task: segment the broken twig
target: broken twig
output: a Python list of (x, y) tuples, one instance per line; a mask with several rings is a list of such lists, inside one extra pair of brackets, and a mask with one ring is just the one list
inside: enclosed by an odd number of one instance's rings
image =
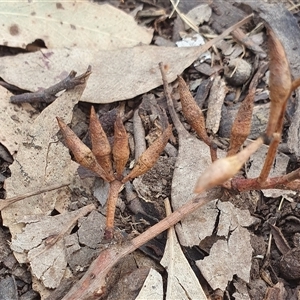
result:
[(29, 103), (33, 103), (37, 102), (44, 103), (51, 103), (58, 97), (56, 96), (60, 91), (73, 89), (76, 86), (84, 83), (86, 79), (91, 73), (91, 66), (89, 66), (86, 72), (76, 77), (76, 72), (72, 70), (68, 76), (64, 79), (58, 83), (48, 88), (41, 91), (30, 93), (26, 93), (18, 95), (11, 96), (10, 101), (15, 104), (28, 102)]

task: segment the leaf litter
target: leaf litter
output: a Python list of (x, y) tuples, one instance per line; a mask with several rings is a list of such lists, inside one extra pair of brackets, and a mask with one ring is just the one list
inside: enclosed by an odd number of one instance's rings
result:
[(133, 17), (118, 9), (108, 4), (101, 5), (85, 0), (78, 2), (74, 1), (62, 2), (52, 1), (31, 3), (26, 1), (20, 1), (20, 5), (15, 6), (14, 0), (0, 3), (1, 26), (6, 30), (2, 30), (0, 37), (3, 45), (11, 47), (17, 47), (25, 49), (37, 39), (42, 39), (48, 49), (59, 48), (69, 48), (74, 47), (95, 50), (103, 49), (110, 50), (128, 47), (133, 47), (140, 44), (149, 44), (152, 39), (153, 30), (137, 25)]
[[(210, 211), (217, 210), (217, 217), (220, 217), (219, 221), (216, 226), (216, 221), (213, 226), (215, 227), (211, 226), (212, 232), (211, 230), (209, 234), (211, 235), (218, 225), (217, 235), (225, 237), (226, 241), (222, 244), (222, 240), (218, 240), (213, 246), (214, 247), (220, 246), (219, 251), (229, 251), (228, 249), (235, 251), (239, 251), (239, 249), (233, 247), (231, 243), (233, 243), (235, 239), (239, 240), (242, 236), (238, 234), (241, 232), (243, 233), (245, 231), (246, 240), (246, 244), (251, 251), (251, 247), (249, 246), (247, 232), (249, 232), (242, 227), (245, 226), (251, 226), (252, 219), (246, 224), (240, 220), (236, 223), (232, 216), (227, 219), (231, 220), (228, 222), (236, 225), (233, 226), (229, 225), (225, 225), (227, 222), (223, 223), (224, 218), (223, 217), (222, 211), (226, 211), (225, 216), (231, 208), (222, 207), (222, 210), (220, 207), (223, 203), (217, 200), (214, 202), (210, 202), (213, 204)], [(249, 277), (249, 273), (247, 268), (249, 264), (245, 267), (244, 273), (240, 270), (241, 272), (236, 271), (236, 273), (229, 273), (229, 280), (231, 280), (232, 276), (238, 273), (238, 276), (246, 281), (247, 281)], [(225, 281), (220, 281), (216, 283), (213, 278), (210, 286), (225, 286)], [(208, 152), (206, 158), (209, 165), (212, 158), (211, 152)], [(227, 262), (223, 265), (226, 273), (226, 263), (230, 263), (230, 259), (225, 255), (224, 260)], [(242, 211), (239, 210), (238, 213), (234, 214), (243, 215)], [(251, 254), (247, 253), (247, 259), (251, 258)], [(213, 253), (215, 248), (212, 248), (210, 255)], [(207, 274), (207, 277), (211, 278), (211, 274)], [(60, 79), (56, 76), (56, 82)], [(188, 191), (190, 194), (193, 188)], [(206, 145), (202, 144), (203, 147), (207, 147)], [(115, 100), (109, 100), (110, 103)], [(76, 165), (74, 163), (74, 171)], [(239, 262), (237, 259), (237, 266)], [(234, 269), (236, 270), (239, 268), (237, 267)], [(43, 86), (49, 86), (48, 84)], [(98, 287), (102, 287), (99, 284)], [(244, 216), (246, 221), (246, 216)], [(186, 200), (188, 200), (187, 198), (186, 196)], [(64, 74), (59, 74), (62, 75)], [(119, 99), (122, 100), (124, 99)], [(128, 250), (125, 251), (124, 253)]]

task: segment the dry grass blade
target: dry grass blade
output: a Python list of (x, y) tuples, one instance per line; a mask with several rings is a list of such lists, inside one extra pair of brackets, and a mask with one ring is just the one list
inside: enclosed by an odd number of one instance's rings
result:
[(232, 177), (240, 170), (243, 165), (256, 150), (262, 145), (264, 141), (262, 137), (260, 137), (237, 154), (229, 157), (219, 159), (210, 166), (207, 169), (200, 177), (198, 181), (194, 190), (195, 193), (201, 193), (213, 187), (220, 185)]
[(2, 199), (0, 202), (0, 211), (6, 207), (14, 203), (24, 199), (30, 197), (43, 193), (61, 188), (69, 185), (69, 183), (59, 183), (61, 184), (53, 185), (46, 187), (34, 192), (29, 192), (22, 195), (9, 198), (5, 199)]
[(159, 138), (156, 139), (150, 146), (139, 158), (135, 166), (131, 171), (122, 181), (124, 183), (127, 181), (137, 177), (145, 173), (153, 167), (159, 157), (160, 154), (164, 149), (171, 135), (172, 131), (172, 127), (173, 126), (169, 125)]
[(281, 43), (278, 39), (273, 31), (269, 29), (268, 31), (269, 35), (268, 40), (268, 44), (270, 60), (270, 64), (269, 68), (270, 72), (269, 82), (270, 98), (271, 102), (269, 118), (266, 133), (269, 138), (275, 132), (281, 133), (282, 129), (283, 119), (287, 101), (291, 93), (292, 89), (292, 80), (288, 61), (286, 56), (285, 51)]
[(123, 175), (122, 175), (126, 164), (128, 160), (130, 153), (128, 141), (128, 135), (122, 121), (122, 118), (119, 116), (117, 116), (114, 126), (114, 138), (113, 153), (113, 157), (115, 165), (116, 175), (118, 180), (122, 180)]
[(98, 175), (105, 180), (109, 182), (114, 180), (114, 177), (106, 173), (103, 169), (98, 163), (95, 156), (92, 152), (76, 135), (60, 118), (57, 118), (58, 123), (65, 141), (68, 147), (74, 155), (76, 161), (82, 166), (94, 172)]
[(111, 160), (111, 147), (105, 132), (104, 131), (102, 127), (98, 117), (93, 106), (91, 108), (90, 119), (89, 130), (92, 146), (92, 151), (101, 167), (105, 170), (104, 171), (113, 176), (113, 172)]
[(259, 79), (265, 72), (267, 68), (267, 64), (263, 64), (258, 70), (254, 76), (252, 80), (250, 85), (248, 94), (240, 106), (237, 114), (231, 129), (230, 142), (229, 150), (226, 156), (230, 156), (236, 154), (240, 149), (246, 139), (250, 134), (252, 115), (254, 103), (254, 98), (257, 84)]

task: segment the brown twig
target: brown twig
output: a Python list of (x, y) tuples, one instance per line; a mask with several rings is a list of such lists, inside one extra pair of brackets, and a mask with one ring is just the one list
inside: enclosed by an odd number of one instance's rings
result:
[(281, 134), (275, 133), (272, 135), (274, 136), (270, 143), (269, 147), (264, 164), (260, 174), (258, 178), (257, 179), (258, 182), (261, 183), (266, 181), (268, 177), (272, 167), (277, 151), (278, 146), (281, 140), (280, 135)]
[(68, 76), (64, 79), (58, 83), (42, 91), (11, 96), (10, 101), (13, 103), (26, 103), (24, 102), (32, 103), (36, 102), (47, 103), (51, 103), (57, 98), (56, 94), (61, 91), (66, 90), (72, 89), (76, 86), (84, 83), (86, 79), (91, 73), (91, 66), (89, 66), (86, 72), (76, 77), (76, 72), (72, 70)]
[(116, 263), (118, 263), (121, 259), (141, 246), (159, 234), (177, 223), (182, 219), (210, 201), (219, 197), (219, 190), (211, 191), (209, 195), (198, 195), (192, 199), (180, 208), (172, 213), (167, 217), (144, 232), (126, 244), (121, 246), (116, 245), (101, 252), (100, 254), (93, 262), (86, 273), (77, 284), (73, 286), (73, 287), (63, 299), (64, 300), (75, 300), (96, 299), (105, 293), (106, 279), (108, 273)]
[(109, 240), (109, 241), (113, 239), (114, 231), (114, 221), (116, 206), (118, 198), (119, 193), (123, 184), (119, 180), (115, 180), (111, 182), (110, 183), (109, 193), (107, 201), (106, 218), (106, 226), (104, 236), (105, 240)]
[(40, 189), (38, 191), (30, 192), (26, 193), (22, 195), (9, 198), (5, 199), (0, 201), (0, 211), (6, 207), (14, 203), (24, 199), (30, 197), (44, 193), (49, 191), (56, 190), (69, 185), (71, 183), (59, 183), (61, 184), (51, 185), (51, 186)]
[(228, 188), (233, 189), (240, 192), (252, 190), (271, 189), (300, 190), (300, 168), (290, 173), (282, 176), (270, 178), (263, 182), (258, 182), (257, 178), (250, 179), (240, 178), (233, 178), (228, 184)]

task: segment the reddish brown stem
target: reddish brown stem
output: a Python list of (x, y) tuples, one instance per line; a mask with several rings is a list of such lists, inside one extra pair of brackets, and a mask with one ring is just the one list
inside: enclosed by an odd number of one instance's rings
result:
[(174, 225), (186, 216), (207, 203), (213, 199), (218, 198), (218, 194), (214, 193), (208, 196), (198, 196), (194, 198), (165, 218), (128, 243), (119, 248), (117, 245), (101, 252), (99, 256), (93, 262), (86, 273), (81, 279), (69, 292), (62, 300), (74, 300), (99, 299), (99, 297), (105, 293), (106, 279), (108, 273), (116, 263), (120, 261), (121, 258), (132, 252), (162, 232)]
[(106, 240), (110, 240), (113, 238), (114, 230), (114, 220), (116, 205), (118, 199), (118, 195), (122, 186), (121, 182), (117, 180), (113, 180), (110, 184), (109, 194), (107, 202), (106, 219), (106, 226), (105, 230), (104, 237)]
[(268, 150), (267, 154), (263, 167), (259, 176), (257, 179), (258, 182), (262, 183), (266, 181), (268, 177), (274, 161), (277, 151), (277, 149), (281, 139), (280, 138), (280, 134), (276, 133), (273, 134), (274, 138), (272, 140)]
[(283, 189), (300, 190), (300, 168), (290, 173), (282, 176), (270, 178), (263, 182), (262, 183), (258, 182), (257, 178), (250, 179), (240, 178), (233, 178), (230, 182), (226, 184), (227, 187), (238, 191), (240, 192), (252, 190), (271, 189)]

